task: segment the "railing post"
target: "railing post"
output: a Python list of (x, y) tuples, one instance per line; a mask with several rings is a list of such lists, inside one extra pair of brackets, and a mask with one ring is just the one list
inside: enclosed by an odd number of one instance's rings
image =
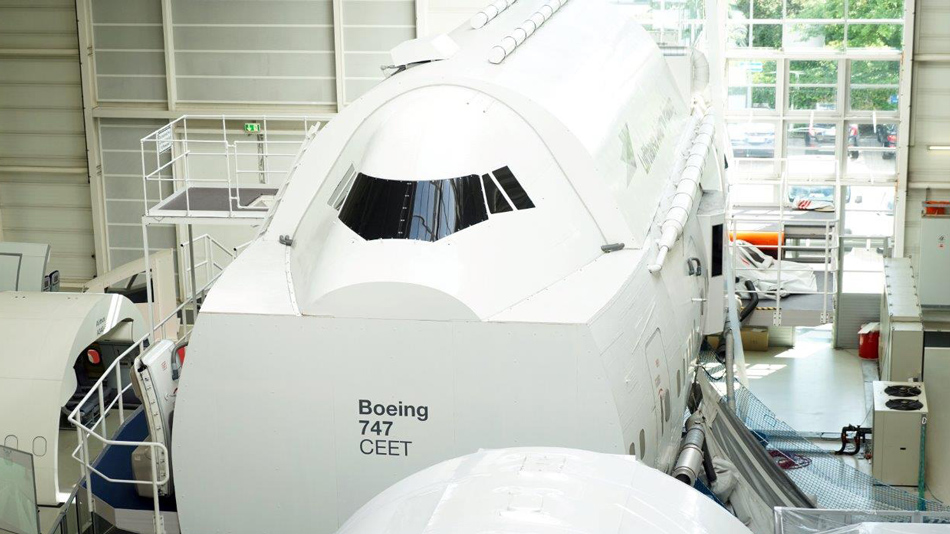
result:
[(154, 530), (155, 534), (164, 534), (164, 527), (161, 515), (159, 500), (158, 479), (156, 455), (157, 453), (155, 445), (150, 445), (151, 483), (153, 494), (154, 516)]
[[(120, 420), (120, 425), (125, 422), (124, 412), (123, 389), (121, 373), (121, 363), (115, 367), (117, 386), (118, 404)], [(130, 365), (130, 373), (132, 371)]]
[(95, 504), (93, 498), (91, 473), (89, 469), (89, 457), (88, 444), (80, 418), (79, 426), (77, 426), (77, 432), (79, 436), (82, 473), (86, 484), (87, 504), (91, 521), (95, 508)]
[(205, 234), (206, 262), (207, 262), (206, 269), (206, 282), (211, 280), (211, 278), (213, 275), (213, 253), (212, 240), (211, 235)]
[(103, 392), (102, 382), (100, 381), (97, 386), (100, 411), (99, 412), (100, 425), (96, 425), (101, 427), (103, 436), (108, 436), (107, 426), (105, 413), (104, 390)]
[(194, 316), (192, 321), (192, 325), (194, 324), (194, 320), (198, 312), (197, 291), (195, 265), (194, 247), (193, 228), (193, 224), (188, 224), (187, 228), (190, 269), (190, 277), (192, 292), (192, 305)]
[(148, 320), (148, 329), (147, 334), (150, 339), (155, 329), (153, 309), (153, 304), (154, 296), (152, 291), (151, 268), (149, 251), (148, 232), (148, 225), (143, 221), (142, 229), (143, 233), (143, 246), (145, 269), (147, 300), (146, 304)]

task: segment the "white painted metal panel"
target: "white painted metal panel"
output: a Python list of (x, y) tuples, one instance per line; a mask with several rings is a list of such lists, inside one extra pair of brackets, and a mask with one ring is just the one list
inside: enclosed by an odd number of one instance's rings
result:
[(385, 75), (381, 67), (392, 64), (389, 51), (399, 43), (416, 37), (415, 18), (415, 0), (342, 0), (342, 18), (345, 103), (352, 102), (384, 79)]
[[(141, 139), (162, 125), (165, 121), (148, 120), (100, 119), (98, 123), (106, 210), (105, 215), (108, 232), (111, 268), (115, 268), (137, 258), (143, 259), (143, 239), (141, 219), (144, 212)], [(151, 249), (176, 248), (174, 226), (153, 225), (149, 229), (149, 244)], [(154, 184), (150, 184), (149, 198), (158, 199), (158, 194)], [(154, 158), (154, 152), (146, 152), (145, 157)]]
[[(86, 150), (82, 111), (75, 2), (68, 0), (45, 0), (34, 2), (6, 2), (0, 6), (0, 49), (12, 49), (16, 54), (0, 55), (0, 208), (3, 240), (45, 243), (52, 246), (50, 269), (59, 270), (65, 283), (80, 283), (95, 276), (95, 267), (91, 204), (86, 159)], [(56, 51), (51, 55), (43, 55), (47, 51)]]
[[(273, 517), (262, 514), (235, 514), (235, 510), (252, 510), (265, 486), (271, 499), (282, 502), (283, 527), (307, 524), (317, 532), (332, 532), (353, 512), (389, 484), (441, 460), (489, 446), (532, 444), (572, 447), (621, 454), (626, 447), (601, 359), (582, 326), (430, 321), (375, 321), (313, 317), (201, 314), (189, 351), (201, 357), (190, 358), (184, 366), (175, 416), (174, 463), (180, 518), (190, 528), (205, 531), (237, 520), (245, 533), (274, 528)], [(258, 430), (231, 442), (227, 455), (209, 445), (211, 436), (238, 435), (230, 418), (211, 417), (211, 413), (239, 413)], [(427, 412), (416, 416), (367, 414), (360, 404), (364, 399), (374, 404), (425, 406)], [(222, 332), (281, 332), (275, 336), (217, 336)], [(233, 469), (233, 457), (258, 457), (240, 470)], [(281, 417), (272, 417), (273, 401), (285, 406)], [(211, 378), (219, 385), (212, 390), (201, 385)], [(183, 396), (202, 401), (181, 404)], [(286, 462), (296, 466), (292, 471), (278, 466)], [(391, 421), (374, 431), (374, 422)], [(253, 353), (255, 364), (243, 358)], [(294, 372), (279, 372), (272, 364)], [(268, 451), (263, 458), (253, 452)]]
[(864, 324), (880, 321), (881, 293), (842, 293), (839, 298), (836, 314), (837, 319), (835, 340), (836, 348), (853, 349), (858, 348), (858, 332)]
[[(48, 451), (58, 451), (60, 410), (76, 390), (77, 381), (73, 366), (81, 351), (121, 323), (132, 321), (131, 335), (137, 339), (146, 333), (142, 316), (129, 300), (119, 295), (22, 292), (0, 292), (0, 337), (4, 342), (4, 350), (0, 352), (0, 407), (0, 428), (5, 437), (12, 435), (22, 447), (40, 437), (46, 439)], [(59, 492), (58, 469), (59, 454), (55, 453), (36, 457), (38, 503), (54, 506), (62, 502), (68, 494)]]
[[(904, 233), (906, 255), (914, 259), (915, 267), (919, 267), (921, 204), (922, 200), (950, 200), (950, 181), (947, 177), (947, 166), (950, 161), (950, 152), (928, 150), (932, 145), (950, 145), (947, 127), (950, 121), (947, 104), (947, 88), (950, 84), (950, 34), (947, 29), (950, 25), (950, 3), (940, 0), (917, 0), (916, 5), (913, 59), (913, 86), (909, 125), (908, 174), (909, 189), (907, 195), (905, 228), (895, 230)], [(923, 188), (928, 186), (934, 188), (928, 191)]]
[[(676, 388), (698, 344), (701, 281), (688, 280), (687, 258), (705, 247), (693, 205), (681, 239), (671, 246), (664, 269), (653, 275), (646, 268), (656, 258), (654, 212), (668, 210), (682, 163), (672, 148), (696, 134), (685, 122), (686, 108), (650, 35), (603, 2), (568, 3), (501, 66), (487, 61), (493, 46), (537, 8), (522, 2), (481, 31), (463, 27), (451, 35), (462, 48), (453, 58), (408, 69), (378, 86), (344, 110), (309, 144), (265, 232), (221, 275), (197, 320), (177, 400), (173, 451), (180, 519), (184, 530), (250, 532), (275, 529), (331, 532), (357, 508), (387, 485), (427, 465), (486, 446), (531, 445), (572, 447), (617, 454), (636, 451), (651, 465), (668, 468), (680, 437), (686, 390)], [(509, 165), (535, 207), (499, 213), (437, 241), (360, 238), (342, 222), (331, 199), (351, 167), (398, 183), (481, 174)], [(631, 164), (621, 159), (624, 128), (632, 135), (649, 171), (627, 174)], [(283, 506), (269, 512), (258, 507), (262, 494)], [(578, 112), (579, 100), (596, 102), (595, 112)], [(625, 249), (605, 255), (603, 244), (624, 243)], [(641, 114), (642, 103), (658, 101), (661, 107)], [(235, 471), (238, 459), (255, 458)]]
[(246, 103), (330, 106), (336, 102), (334, 75), (332, 9), (330, 0), (308, 1), (234, 2), (178, 0), (172, 2), (173, 13), (177, 95), (181, 103)]
[(163, 102), (167, 98), (166, 89), (162, 24), (161, 0), (97, 0), (92, 2), (93, 36), (97, 97), (100, 102)]
[(950, 499), (950, 460), (946, 453), (946, 444), (950, 436), (950, 414), (946, 408), (950, 403), (950, 390), (947, 386), (950, 381), (950, 348), (943, 346), (925, 347), (924, 366), (924, 381), (927, 388), (929, 402), (937, 408), (931, 415), (928, 421), (926, 444), (926, 458), (927, 462), (926, 483), (935, 498), (943, 500)]

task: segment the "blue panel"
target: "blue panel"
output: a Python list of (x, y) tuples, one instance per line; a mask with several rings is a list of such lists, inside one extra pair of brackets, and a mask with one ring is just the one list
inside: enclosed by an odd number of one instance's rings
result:
[[(94, 496), (100, 499), (116, 509), (153, 510), (153, 499), (138, 496), (134, 485), (108, 482), (98, 475), (92, 474), (92, 487)], [(131, 460), (134, 447), (108, 445), (92, 465), (99, 471), (111, 478), (129, 480), (134, 479)], [(111, 440), (144, 442), (149, 436), (146, 418), (141, 406), (125, 422)], [(160, 501), (160, 508), (164, 511), (178, 511), (174, 497), (162, 497)]]

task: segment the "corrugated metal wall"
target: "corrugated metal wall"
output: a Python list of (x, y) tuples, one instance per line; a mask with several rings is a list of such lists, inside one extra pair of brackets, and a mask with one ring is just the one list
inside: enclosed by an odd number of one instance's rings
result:
[[(157, 112), (172, 109), (177, 114), (200, 113), (247, 114), (249, 110), (264, 110), (268, 113), (323, 114), (335, 112), (339, 99), (348, 104), (384, 78), (380, 66), (390, 63), (388, 51), (402, 41), (416, 36), (415, 0), (340, 0), (336, 14), (332, 0), (166, 0), (163, 12), (163, 0), (79, 0), (91, 3), (96, 103), (96, 133), (99, 138), (110, 266), (116, 267), (141, 255), (142, 239), (140, 225), (143, 212), (139, 139), (167, 122), (168, 115), (156, 120)], [(149, 236), (151, 247), (174, 246), (174, 231), (158, 227)], [(343, 95), (337, 95), (337, 37), (343, 44), (339, 60), (343, 70)], [(334, 19), (341, 21), (340, 36), (334, 33)], [(170, 91), (165, 72), (174, 73)], [(122, 118), (105, 117), (112, 112)]]
[(842, 293), (838, 299), (835, 336), (835, 347), (845, 349), (856, 349), (858, 345), (858, 332), (862, 325), (872, 322), (878, 322), (880, 318), (881, 295), (866, 293)]
[(413, 0), (344, 0), (342, 17), (343, 27), (345, 87), (346, 103), (352, 102), (384, 78), (384, 74), (380, 67), (391, 63), (389, 52), (396, 44), (415, 37), (415, 6)]
[(177, 0), (172, 3), (176, 68), (177, 97), (179, 103), (263, 103), (313, 105), (333, 105), (335, 101), (333, 20), (332, 5), (330, 1), (211, 1)]
[(94, 56), (97, 102), (146, 103), (163, 103), (167, 100), (165, 74), (164, 49), (161, 4), (160, 0), (93, 0), (92, 5)]
[[(133, 260), (142, 258), (143, 240), (141, 217), (144, 212), (141, 148), (140, 139), (163, 125), (167, 121), (140, 119), (101, 119), (98, 123), (98, 129), (105, 200), (105, 217), (108, 233), (111, 267), (115, 268)], [(175, 247), (175, 231), (172, 225), (154, 225), (149, 228), (149, 239), (150, 249)], [(149, 199), (158, 199), (157, 190), (153, 186), (149, 194)], [(154, 151), (145, 156), (154, 158)]]
[(83, 120), (75, 4), (72, 0), (1, 0), (0, 5), (0, 208), (3, 240), (48, 243), (52, 248), (50, 268), (59, 270), (65, 282), (81, 282), (95, 276), (94, 241)]
[(919, 234), (922, 200), (950, 200), (950, 190), (934, 188), (929, 191), (913, 187), (928, 184), (942, 184), (945, 188), (950, 181), (950, 152), (927, 150), (930, 145), (950, 145), (950, 75), (950, 3), (945, 0), (917, 0), (914, 58), (914, 77), (912, 90), (910, 146), (908, 164), (908, 182), (911, 186), (908, 193), (905, 231), (905, 255), (913, 258), (916, 267), (919, 245)]

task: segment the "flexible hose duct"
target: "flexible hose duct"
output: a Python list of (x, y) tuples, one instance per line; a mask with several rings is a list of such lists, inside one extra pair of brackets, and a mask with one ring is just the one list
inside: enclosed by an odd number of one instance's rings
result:
[(671, 204), (661, 228), (661, 235), (657, 242), (658, 252), (655, 262), (648, 267), (650, 273), (658, 273), (664, 265), (667, 254), (681, 235), (686, 222), (700, 189), (700, 182), (705, 165), (707, 156), (713, 143), (713, 138), (715, 131), (714, 117), (710, 112), (703, 117), (690, 149)]
[(704, 469), (704, 457), (705, 431), (701, 423), (701, 419), (694, 416), (689, 419), (689, 429), (684, 437), (674, 468), (670, 475), (691, 487)]

